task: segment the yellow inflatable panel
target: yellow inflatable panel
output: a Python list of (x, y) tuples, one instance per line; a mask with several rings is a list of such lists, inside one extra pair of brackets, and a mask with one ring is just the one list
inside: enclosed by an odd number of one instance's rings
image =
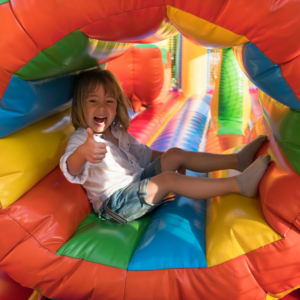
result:
[(187, 39), (183, 37), (182, 42), (182, 93), (187, 96), (198, 95), (202, 95), (206, 93), (207, 69), (207, 49), (192, 43)]
[(219, 129), (218, 121), (219, 107), (219, 97), (220, 81), (221, 67), (222, 59), (221, 61), (222, 53), (222, 49), (220, 52), (220, 59), (218, 67), (217, 79), (215, 84), (215, 88), (212, 96), (211, 103), (211, 115), (214, 127), (216, 131), (217, 133)]
[(243, 95), (244, 103), (243, 107), (242, 130), (244, 133), (246, 129), (247, 129), (249, 120), (251, 115), (251, 110), (252, 106), (251, 102), (251, 98), (249, 90), (249, 81), (247, 77), (245, 76), (244, 75), (243, 90)]
[(268, 293), (267, 296), (266, 300), (275, 300), (280, 299), (284, 297), (289, 294), (295, 290), (299, 289), (300, 287), (300, 285), (296, 287), (288, 290), (284, 292), (278, 294), (274, 294)]
[(243, 51), (243, 47), (244, 46), (241, 45), (233, 47), (233, 53), (241, 69), (243, 70), (244, 74), (248, 74), (247, 73), (244, 67), (243, 58), (242, 49)]
[(187, 38), (193, 42), (199, 45), (203, 46), (207, 48), (218, 48), (231, 47), (243, 44), (249, 41), (246, 37), (234, 33), (224, 28), (209, 22), (196, 16), (173, 7), (168, 5), (167, 8), (167, 15), (170, 20), (177, 29)]
[[(259, 198), (250, 198), (237, 194), (231, 194), (225, 196), (214, 198), (207, 201), (206, 220), (206, 254), (208, 267), (214, 266), (230, 260), (234, 258), (281, 239), (281, 236), (277, 233), (269, 226), (264, 217)], [(238, 171), (226, 170), (212, 173), (212, 177), (216, 178), (232, 176), (236, 175)], [(233, 153), (236, 152), (232, 150), (225, 153)], [(241, 149), (239, 147), (234, 149)]]
[(0, 203), (3, 209), (13, 203), (58, 165), (60, 158), (63, 154), (69, 138), (74, 129), (70, 122), (70, 116), (71, 108), (40, 121), (4, 138), (0, 139), (0, 156), (4, 158), (0, 170)]

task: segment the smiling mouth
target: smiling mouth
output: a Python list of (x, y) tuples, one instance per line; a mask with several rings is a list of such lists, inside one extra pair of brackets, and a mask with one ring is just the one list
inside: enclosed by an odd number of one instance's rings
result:
[(100, 125), (104, 125), (106, 123), (107, 117), (99, 118), (101, 117), (94, 117), (95, 122)]

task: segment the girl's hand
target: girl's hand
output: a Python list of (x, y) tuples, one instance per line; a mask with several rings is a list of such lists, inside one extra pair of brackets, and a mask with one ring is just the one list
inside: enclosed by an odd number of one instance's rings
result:
[(88, 135), (87, 139), (85, 143), (81, 145), (81, 151), (85, 159), (91, 163), (100, 163), (104, 159), (107, 152), (105, 143), (97, 142), (94, 140), (94, 136), (93, 132), (91, 128), (87, 128)]

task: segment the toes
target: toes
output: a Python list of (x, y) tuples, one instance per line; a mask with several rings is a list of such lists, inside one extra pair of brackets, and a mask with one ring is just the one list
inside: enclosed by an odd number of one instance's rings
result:
[(263, 160), (264, 163), (269, 164), (271, 160), (271, 156), (269, 155), (266, 155), (258, 157), (262, 160)]
[(268, 140), (268, 136), (266, 135), (260, 135), (256, 138), (259, 139), (261, 139), (263, 143), (264, 142)]

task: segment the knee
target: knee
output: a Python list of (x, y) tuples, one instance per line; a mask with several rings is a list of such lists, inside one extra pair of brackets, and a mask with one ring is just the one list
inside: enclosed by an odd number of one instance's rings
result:
[(179, 148), (175, 147), (173, 148), (171, 148), (166, 151), (164, 155), (169, 158), (175, 161), (180, 161), (180, 160), (183, 156), (183, 152), (185, 151)]
[(161, 180), (161, 181), (165, 186), (170, 187), (177, 183), (178, 175), (180, 175), (176, 173), (171, 171), (165, 171), (158, 176), (160, 176), (159, 180)]

